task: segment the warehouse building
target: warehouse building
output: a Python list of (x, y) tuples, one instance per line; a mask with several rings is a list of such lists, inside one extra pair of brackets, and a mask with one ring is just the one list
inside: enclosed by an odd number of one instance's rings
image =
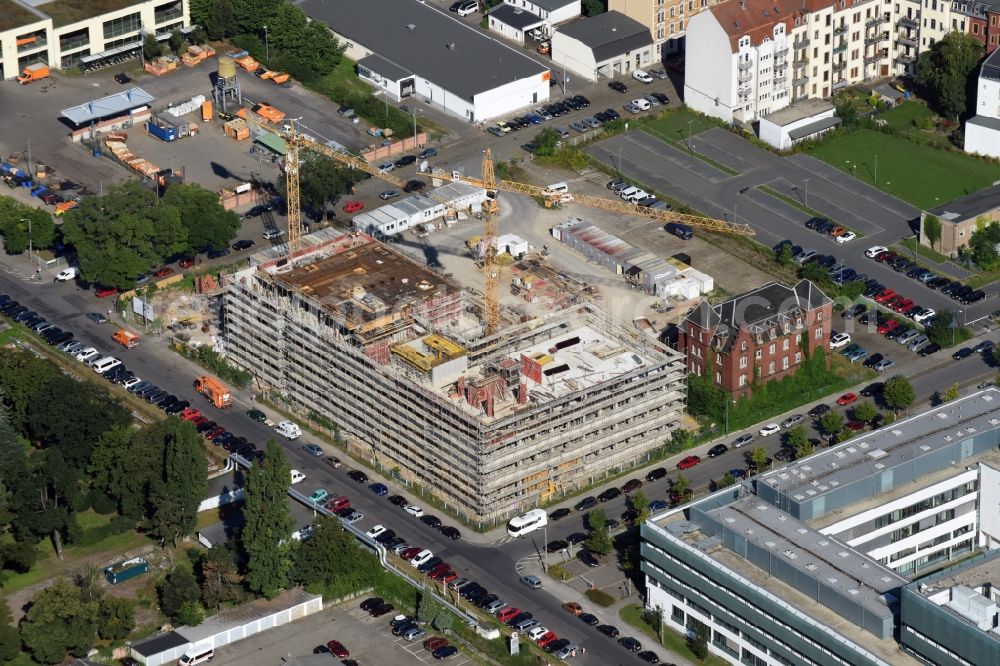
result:
[(0, 59), (0, 78), (13, 79), (28, 65), (43, 63), (53, 68), (66, 69), (88, 64), (97, 65), (108, 58), (119, 55), (138, 54), (144, 35), (151, 33), (165, 41), (174, 29), (187, 29), (190, 25), (188, 0), (109, 0), (99, 3), (65, 2), (58, 0), (0, 0)]
[[(1000, 533), (1000, 391), (988, 390), (954, 401), (844, 443), (653, 518), (642, 526), (642, 568), (647, 578), (650, 608), (662, 607), (666, 625), (681, 633), (705, 625), (710, 629), (710, 650), (733, 664), (835, 664), (892, 666), (922, 663), (958, 665), (997, 663), (998, 635), (986, 632), (964, 643), (972, 613), (986, 617), (992, 588), (984, 588), (983, 574), (933, 586), (937, 590), (963, 585), (974, 591), (932, 595), (916, 578), (980, 552), (996, 556)], [(965, 655), (959, 658), (939, 658), (950, 650)], [(912, 658), (914, 653), (925, 656), (924, 663)], [(949, 617), (953, 610), (965, 620)]]
[(681, 356), (586, 304), (527, 320), (511, 316), (496, 335), (485, 337), (478, 301), (451, 279), (418, 264), (366, 235), (356, 233), (310, 239), (293, 265), (267, 251), (227, 279), (226, 312), (229, 360), (253, 372), (257, 381), (301, 411), (321, 413), (351, 437), (355, 452), (424, 486), (472, 521), (500, 521), (561, 493), (586, 486), (612, 472), (633, 466), (664, 441), (679, 424), (684, 407), (684, 363)]
[(551, 42), (552, 61), (561, 67), (589, 81), (597, 81), (599, 77), (611, 78), (631, 74), (634, 70), (651, 67), (659, 62), (649, 29), (637, 21), (616, 11), (611, 11), (560, 26), (553, 35)]
[(309, 17), (326, 23), (344, 46), (346, 56), (358, 62), (362, 78), (396, 101), (414, 97), (473, 122), (481, 122), (549, 99), (550, 68), (526, 54), (486, 35), (435, 6), (412, 0), (304, 0), (299, 5)]

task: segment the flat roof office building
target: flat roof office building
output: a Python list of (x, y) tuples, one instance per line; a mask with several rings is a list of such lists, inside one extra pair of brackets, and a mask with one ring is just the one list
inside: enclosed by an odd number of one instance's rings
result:
[[(997, 549), (1000, 527), (1000, 391), (988, 390), (938, 407), (762, 475), (681, 508), (651, 518), (642, 528), (642, 567), (648, 581), (647, 605), (664, 609), (664, 623), (681, 633), (701, 622), (711, 629), (710, 650), (735, 664), (815, 664), (916, 664), (912, 650), (899, 643), (904, 592), (917, 577), (977, 552)], [(951, 644), (957, 634), (935, 631), (947, 623), (921, 623), (922, 644)]]

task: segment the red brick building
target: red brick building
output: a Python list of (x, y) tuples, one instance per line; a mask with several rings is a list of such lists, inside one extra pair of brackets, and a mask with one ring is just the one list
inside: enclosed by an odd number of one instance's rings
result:
[(808, 341), (808, 353), (820, 346), (828, 348), (831, 330), (832, 300), (810, 281), (802, 280), (792, 287), (777, 283), (772, 283), (714, 306), (704, 300), (688, 314), (681, 326), (678, 348), (686, 353), (688, 373), (711, 377), (717, 385), (737, 396), (748, 392), (757, 372), (761, 382), (779, 379), (795, 371), (806, 358), (802, 345), (803, 333)]
[(1000, 0), (952, 0), (951, 5), (951, 12), (957, 15), (952, 17), (952, 29), (961, 31), (972, 36), (985, 45), (987, 55), (1000, 46)]

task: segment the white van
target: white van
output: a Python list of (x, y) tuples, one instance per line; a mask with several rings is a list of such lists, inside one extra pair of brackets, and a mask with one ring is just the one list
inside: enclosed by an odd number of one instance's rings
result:
[(210, 647), (204, 646), (199, 647), (197, 646), (188, 650), (177, 662), (178, 666), (192, 666), (209, 662), (214, 658), (214, 649)]
[(298, 439), (301, 435), (301, 430), (298, 425), (290, 421), (282, 421), (277, 425), (275, 429), (277, 433), (291, 440)]
[(632, 101), (632, 104), (641, 111), (650, 110), (651, 106), (648, 100), (641, 98)]
[(634, 79), (644, 83), (649, 84), (653, 82), (652, 76), (643, 70), (639, 69), (633, 70), (632, 76)]
[(426, 562), (433, 557), (433, 552), (427, 549), (424, 549), (418, 553), (415, 557), (410, 560), (411, 566), (418, 567)]
[(101, 374), (114, 367), (121, 364), (121, 361), (111, 356), (107, 356), (94, 361), (91, 365), (92, 369), (97, 373)]
[(625, 199), (631, 203), (636, 203), (640, 200), (650, 196), (648, 193), (640, 189)]
[(564, 194), (568, 192), (568, 185), (564, 182), (558, 182), (560, 183), (551, 184), (546, 187), (544, 191), (545, 195), (553, 195)]
[(298, 470), (292, 468), (291, 473), (291, 484), (296, 484), (304, 481), (306, 477), (305, 474)]

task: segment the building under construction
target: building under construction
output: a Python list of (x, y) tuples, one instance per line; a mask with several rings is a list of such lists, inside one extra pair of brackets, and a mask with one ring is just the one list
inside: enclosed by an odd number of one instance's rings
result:
[(610, 472), (643, 462), (648, 452), (662, 445), (679, 423), (684, 407), (684, 361), (681, 355), (626, 327), (592, 305), (578, 305), (537, 318), (507, 324), (498, 334), (486, 338), (478, 301), (450, 279), (412, 261), (361, 232), (339, 235), (325, 231), (307, 238), (291, 263), (271, 249), (256, 256), (249, 267), (228, 276), (226, 303), (227, 338), (230, 360), (251, 371), (267, 389), (280, 393), (304, 413), (322, 414), (366, 446), (365, 454), (430, 489), (471, 520), (496, 521), (537, 505), (556, 494), (585, 486)]

